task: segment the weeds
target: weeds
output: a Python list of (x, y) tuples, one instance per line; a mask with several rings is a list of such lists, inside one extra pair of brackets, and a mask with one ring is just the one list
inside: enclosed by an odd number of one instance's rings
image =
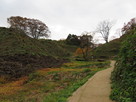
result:
[[(4, 84), (3, 82), (0, 86), (0, 95), (1, 93), (0, 100), (2, 102), (43, 102), (66, 102), (67, 98), (79, 87), (85, 83), (92, 75), (98, 71), (104, 69), (102, 68), (88, 68), (84, 67), (80, 68), (75, 68), (75, 67), (89, 64), (94, 62), (73, 62), (72, 65), (74, 67), (71, 67), (71, 63), (67, 63), (67, 67), (69, 68), (64, 67), (65, 65), (60, 68), (45, 68), (35, 71), (37, 72), (31, 73), (28, 77), (24, 77), (21, 79), (16, 80), (18, 81), (14, 81)], [(1, 81), (3, 80), (1, 77)]]

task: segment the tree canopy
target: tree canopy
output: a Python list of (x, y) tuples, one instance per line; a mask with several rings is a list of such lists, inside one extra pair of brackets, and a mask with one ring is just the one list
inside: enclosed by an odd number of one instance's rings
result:
[(47, 24), (45, 24), (41, 21), (36, 19), (32, 19), (24, 17), (17, 16), (13, 16), (7, 19), (7, 20), (10, 25), (11, 28), (15, 28), (23, 30), (27, 35), (33, 38), (37, 39), (41, 37), (47, 37), (45, 38), (49, 37), (50, 33), (48, 26), (45, 25)]
[(78, 36), (73, 34), (69, 34), (66, 40), (66, 43), (70, 45), (74, 45), (79, 46), (80, 44), (80, 39), (78, 39)]
[(82, 51), (83, 57), (85, 60), (88, 60), (89, 55), (89, 51), (92, 47), (93, 48), (94, 43), (93, 45), (92, 41), (93, 37), (87, 33), (85, 34), (80, 37), (80, 43), (81, 41), (80, 46), (80, 47)]

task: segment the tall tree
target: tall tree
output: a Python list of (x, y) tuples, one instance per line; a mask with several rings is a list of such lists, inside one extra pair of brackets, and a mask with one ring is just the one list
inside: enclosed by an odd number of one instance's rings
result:
[(96, 30), (96, 32), (101, 34), (106, 43), (108, 43), (108, 39), (109, 37), (110, 31), (113, 25), (113, 22), (112, 22), (108, 20), (103, 20), (105, 21), (100, 22), (97, 27)]
[(36, 19), (32, 19), (18, 16), (13, 16), (7, 19), (7, 20), (10, 25), (11, 28), (15, 28), (23, 30), (27, 35), (36, 39), (40, 38), (41, 37), (47, 37), (45, 38), (49, 37), (50, 33), (49, 28), (45, 25), (47, 24), (45, 24), (41, 21)]
[(93, 46), (92, 40), (93, 38), (90, 34), (89, 36), (87, 32), (86, 34), (83, 34), (80, 38), (80, 43), (81, 41), (80, 46), (80, 47), (82, 51), (83, 57), (85, 60), (89, 60), (88, 59), (89, 55), (88, 57), (89, 53), (89, 49), (94, 47)]

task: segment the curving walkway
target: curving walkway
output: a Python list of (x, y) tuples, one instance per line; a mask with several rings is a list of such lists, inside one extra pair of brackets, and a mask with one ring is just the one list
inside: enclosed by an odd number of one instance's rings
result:
[(68, 100), (68, 102), (113, 102), (115, 101), (111, 101), (109, 98), (110, 93), (111, 89), (110, 80), (111, 73), (114, 67), (115, 61), (111, 61), (111, 67), (102, 71), (98, 72), (91, 78), (82, 86), (76, 91), (73, 94)]

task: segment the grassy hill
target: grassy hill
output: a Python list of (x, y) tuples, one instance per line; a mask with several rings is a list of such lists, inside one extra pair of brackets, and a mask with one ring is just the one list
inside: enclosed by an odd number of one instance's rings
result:
[(67, 56), (68, 52), (68, 51), (65, 50), (56, 43), (54, 41), (48, 40), (40, 40), (40, 41), (36, 39), (33, 39), (27, 36), (21, 31), (14, 29), (8, 28), (10, 29), (6, 28), (0, 28), (0, 56), (7, 55), (23, 54), (40, 55), (44, 55), (48, 56), (48, 55), (56, 57)]
[(63, 61), (64, 57), (66, 59), (69, 55), (70, 57), (70, 52), (60, 46), (56, 41), (46, 40), (41, 40), (33, 39), (29, 37), (23, 32), (19, 30), (9, 28), (5, 28), (4, 27), (0, 28), (0, 65), (1, 63), (0, 70), (0, 74), (9, 75), (18, 77), (24, 74), (28, 73), (32, 71), (36, 68), (50, 67), (54, 67), (60, 65), (64, 60)]
[(119, 52), (119, 50), (121, 47), (121, 43), (127, 38), (128, 34), (124, 34), (124, 35), (117, 39), (113, 40), (108, 43), (106, 43), (102, 45), (101, 45), (94, 50), (94, 56), (97, 58), (106, 58), (111, 59), (112, 58), (116, 58)]

